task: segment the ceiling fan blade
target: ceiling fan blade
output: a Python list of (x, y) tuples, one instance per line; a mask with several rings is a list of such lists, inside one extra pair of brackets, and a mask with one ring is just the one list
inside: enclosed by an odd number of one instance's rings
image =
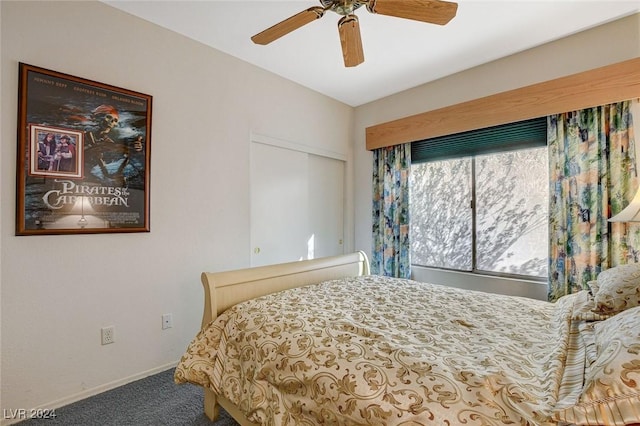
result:
[(257, 44), (264, 45), (268, 44), (289, 33), (323, 16), (325, 11), (322, 7), (312, 7), (286, 19), (251, 37), (252, 41)]
[(438, 0), (370, 0), (366, 7), (370, 12), (385, 15), (431, 23), (441, 25), (447, 24), (456, 14), (458, 5), (457, 3)]
[(358, 65), (364, 61), (364, 56), (361, 36), (358, 19), (356, 15), (347, 15), (340, 19), (338, 26), (345, 67), (353, 67)]

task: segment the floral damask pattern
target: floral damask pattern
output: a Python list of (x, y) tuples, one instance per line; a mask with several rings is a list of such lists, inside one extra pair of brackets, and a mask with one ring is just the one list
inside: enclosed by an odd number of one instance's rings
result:
[(372, 275), (354, 279), (336, 280), (273, 294), (239, 304), (224, 312), (194, 339), (176, 369), (175, 378), (178, 383), (191, 382), (211, 389), (237, 405), (250, 420), (267, 425), (320, 424), (343, 425), (552, 425), (551, 415), (557, 399), (570, 340), (569, 326), (573, 304), (572, 295), (553, 303), (509, 296), (469, 291), (406, 280)]

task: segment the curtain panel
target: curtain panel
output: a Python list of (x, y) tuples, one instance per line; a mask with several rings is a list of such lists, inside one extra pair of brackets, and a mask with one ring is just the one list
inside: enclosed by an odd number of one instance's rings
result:
[(409, 209), (409, 183), (411, 160), (411, 143), (377, 149), (373, 151), (374, 162), (373, 169), (373, 241), (371, 267), (372, 273), (391, 277), (410, 278), (411, 273), (410, 258)]
[(622, 210), (634, 196), (637, 186), (636, 154), (630, 101), (554, 115), (548, 117), (548, 134), (550, 177), (549, 231), (550, 235), (549, 284), (549, 300), (553, 301), (564, 295), (581, 290), (603, 270), (630, 261), (638, 261), (636, 252), (632, 247), (640, 248), (634, 241), (639, 241), (637, 227), (622, 223), (609, 223), (607, 219)]

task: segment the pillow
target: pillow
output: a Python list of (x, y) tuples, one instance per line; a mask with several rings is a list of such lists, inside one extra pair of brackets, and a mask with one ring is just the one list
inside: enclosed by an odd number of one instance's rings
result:
[(597, 281), (599, 287), (595, 297), (595, 312), (614, 314), (636, 306), (640, 306), (640, 263), (631, 263), (633, 264), (620, 265), (604, 271), (598, 274)]
[(555, 420), (582, 425), (603, 424), (616, 426), (640, 422), (640, 306), (625, 311), (606, 320), (593, 324), (596, 346), (596, 359), (586, 372), (584, 385), (578, 400), (573, 406), (559, 410), (554, 415)]
[[(601, 313), (594, 310), (596, 306), (594, 298), (589, 290), (583, 290), (572, 294), (573, 298), (573, 303), (571, 315), (571, 320), (586, 321), (597, 321), (609, 318), (612, 314)], [(593, 281), (589, 283), (596, 283)]]

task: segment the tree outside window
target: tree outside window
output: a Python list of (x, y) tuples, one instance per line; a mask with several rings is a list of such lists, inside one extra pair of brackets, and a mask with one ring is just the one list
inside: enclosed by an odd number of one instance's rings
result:
[(548, 237), (547, 233), (548, 201), (547, 148), (535, 148), (470, 157), (413, 164), (411, 172), (411, 222), (412, 264), (417, 265), (458, 270), (508, 275), (546, 278), (548, 265)]

